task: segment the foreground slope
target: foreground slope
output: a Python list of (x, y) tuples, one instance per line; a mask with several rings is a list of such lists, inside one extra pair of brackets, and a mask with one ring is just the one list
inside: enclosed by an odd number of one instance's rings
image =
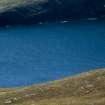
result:
[(60, 80), (39, 85), (34, 85), (30, 87), (17, 88), (11, 89), (1, 89), (0, 92), (0, 105), (105, 105), (105, 69), (101, 69), (91, 72), (84, 73), (73, 77), (67, 78), (63, 79), (65, 80)]
[(40, 22), (44, 22), (60, 20), (67, 20), (83, 18), (93, 18), (91, 17), (100, 18), (105, 18), (105, 0), (0, 0), (0, 25), (5, 25), (22, 24), (31, 24)]

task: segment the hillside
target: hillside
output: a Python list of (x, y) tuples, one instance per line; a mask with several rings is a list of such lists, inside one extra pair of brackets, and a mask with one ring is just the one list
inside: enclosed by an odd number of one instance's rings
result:
[(0, 105), (105, 105), (105, 69), (97, 69), (99, 70), (83, 73), (82, 74), (71, 77), (66, 78), (62, 80), (59, 80), (43, 84), (35, 85), (29, 87), (25, 87), (9, 89), (0, 89)]
[(43, 22), (55, 21), (64, 20), (80, 19), (83, 18), (104, 18), (105, 16), (105, 0), (0, 0), (0, 25), (6, 25), (23, 24), (31, 24)]

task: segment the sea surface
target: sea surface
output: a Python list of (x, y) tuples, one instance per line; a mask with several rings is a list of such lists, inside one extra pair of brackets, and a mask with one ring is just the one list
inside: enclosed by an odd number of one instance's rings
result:
[(43, 24), (39, 25), (25, 26), (19, 26), (3, 28), (0, 29), (0, 87), (6, 87), (25, 86), (40, 83), (46, 82), (50, 81), (65, 78), (63, 77), (74, 75), (83, 72), (98, 68), (104, 68), (105, 66), (105, 21), (74, 21), (76, 22), (63, 23), (65, 24), (57, 23)]

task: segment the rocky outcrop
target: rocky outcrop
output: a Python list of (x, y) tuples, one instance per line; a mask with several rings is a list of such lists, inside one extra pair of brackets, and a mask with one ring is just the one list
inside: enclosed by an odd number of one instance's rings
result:
[(21, 24), (30, 24), (42, 22), (46, 22), (60, 20), (66, 20), (76, 19), (85, 18), (93, 18), (95, 17), (100, 18), (104, 18), (105, 16), (105, 0), (0, 0), (0, 25), (4, 25)]

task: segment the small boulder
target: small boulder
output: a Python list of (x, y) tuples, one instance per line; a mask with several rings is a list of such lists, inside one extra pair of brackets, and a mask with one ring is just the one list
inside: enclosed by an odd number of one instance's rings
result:
[(6, 100), (5, 100), (4, 104), (11, 104), (12, 102), (12, 100), (8, 99)]

